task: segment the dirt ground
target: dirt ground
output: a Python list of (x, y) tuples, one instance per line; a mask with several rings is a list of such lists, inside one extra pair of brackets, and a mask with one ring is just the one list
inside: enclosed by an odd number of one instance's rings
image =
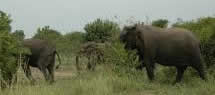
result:
[[(66, 79), (76, 76), (76, 71), (74, 67), (70, 65), (67, 66), (63, 65), (65, 66), (60, 66), (60, 68), (56, 70), (55, 71), (55, 80), (64, 79)], [(31, 70), (33, 78), (37, 80), (37, 81), (40, 80), (44, 80), (44, 77), (41, 71), (37, 68), (35, 68), (31, 67)], [(22, 69), (20, 68), (18, 71), (18, 79), (23, 80), (28, 80), (24, 73)]]

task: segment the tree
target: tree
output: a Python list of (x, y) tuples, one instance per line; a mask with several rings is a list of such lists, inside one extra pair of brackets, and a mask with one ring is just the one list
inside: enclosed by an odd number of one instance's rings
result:
[(0, 11), (0, 32), (10, 32), (11, 31), (11, 27), (10, 24), (12, 21), (13, 20), (9, 18), (11, 17), (2, 11)]
[(10, 24), (12, 21), (8, 15), (2, 11), (0, 11), (0, 63), (1, 87), (3, 87), (3, 88), (12, 83), (12, 80), (16, 74), (17, 68), (17, 56), (13, 56), (19, 54), (19, 52), (21, 53), (18, 42), (17, 41), (11, 34), (11, 28)]
[(50, 28), (50, 26), (45, 26), (41, 28), (39, 28), (37, 29), (37, 33), (35, 34), (33, 38), (35, 38), (45, 40), (52, 41), (56, 41), (60, 39), (61, 39), (62, 35), (61, 33), (56, 30)]
[(75, 32), (70, 32), (64, 35), (64, 38), (70, 41), (76, 41), (83, 42), (85, 40), (83, 38), (85, 33), (81, 32), (77, 32), (79, 31)]
[(13, 36), (20, 41), (22, 41), (25, 37), (24, 31), (22, 30), (14, 30), (16, 31), (12, 33)]
[(85, 40), (88, 41), (103, 42), (110, 40), (113, 34), (114, 33), (120, 31), (119, 25), (117, 23), (107, 20), (97, 19), (93, 22), (89, 23), (86, 25), (85, 25), (84, 29), (86, 32)]
[(165, 19), (157, 19), (159, 20), (152, 21), (152, 26), (154, 26), (162, 28), (166, 28), (168, 25), (168, 23), (169, 21)]
[(84, 34), (86, 33), (80, 32), (70, 32), (64, 35), (63, 36), (63, 40), (61, 40), (58, 44), (60, 51), (66, 53), (71, 53), (69, 54), (74, 53), (74, 51), (78, 51), (78, 48), (79, 50), (81, 45), (84, 41)]

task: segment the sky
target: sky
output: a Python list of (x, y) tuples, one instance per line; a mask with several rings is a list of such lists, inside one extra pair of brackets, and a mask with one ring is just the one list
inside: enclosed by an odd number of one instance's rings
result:
[(88, 23), (93, 21), (98, 18), (113, 20), (123, 26), (123, 25), (128, 24), (129, 21), (139, 21), (150, 22), (150, 21), (162, 18), (163, 19), (169, 19), (170, 23), (174, 23), (178, 18), (185, 20), (190, 20), (195, 19), (200, 17), (211, 16), (215, 16), (215, 0), (1, 0), (0, 5), (0, 10), (1, 10), (11, 15), (12, 20), (13, 18), (12, 27), (12, 31), (17, 30), (24, 30), (27, 38), (32, 37), (36, 32), (37, 28), (42, 27), (48, 25), (52, 28), (59, 31), (63, 34), (74, 31), (83, 31), (84, 25)]

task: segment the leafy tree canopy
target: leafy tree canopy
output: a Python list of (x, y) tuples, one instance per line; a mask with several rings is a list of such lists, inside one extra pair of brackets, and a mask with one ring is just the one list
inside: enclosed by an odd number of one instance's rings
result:
[(159, 20), (152, 21), (152, 26), (154, 26), (162, 28), (166, 28), (168, 25), (168, 23), (169, 21), (165, 19), (157, 19)]
[(56, 30), (50, 28), (50, 26), (45, 26), (41, 28), (39, 28), (37, 29), (37, 33), (35, 34), (33, 38), (42, 39), (42, 40), (55, 41), (59, 39), (61, 39), (62, 35), (61, 33)]
[(108, 20), (96, 19), (96, 20), (92, 22), (87, 24), (84, 28), (84, 29), (86, 32), (85, 40), (88, 41), (103, 42), (110, 40), (111, 36), (112, 38), (113, 33), (120, 31), (119, 25), (116, 23)]
[(10, 32), (11, 31), (11, 27), (10, 24), (12, 21), (13, 20), (9, 18), (11, 17), (2, 11), (0, 11), (0, 32)]
[(15, 39), (19, 39), (17, 40), (22, 41), (25, 37), (24, 31), (22, 30), (14, 30), (16, 31), (11, 34), (15, 37), (17, 38)]

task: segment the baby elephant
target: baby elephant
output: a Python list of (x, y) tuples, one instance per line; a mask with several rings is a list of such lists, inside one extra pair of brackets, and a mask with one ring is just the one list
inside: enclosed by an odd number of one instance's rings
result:
[[(120, 35), (120, 39), (124, 44), (125, 42), (125, 48), (129, 50), (130, 49), (137, 49), (140, 60), (142, 62), (142, 66), (145, 66), (147, 71), (148, 78), (151, 80), (154, 80), (154, 67), (155, 63), (157, 63), (166, 66), (175, 66), (177, 69), (177, 73), (176, 80), (174, 83), (180, 82), (182, 78), (184, 72), (188, 66), (190, 66), (194, 68), (198, 72), (200, 77), (204, 80), (206, 80), (205, 73), (202, 62), (201, 57), (199, 40), (189, 31), (184, 29), (178, 28), (174, 28), (164, 29), (147, 25), (143, 25), (135, 24), (137, 25), (129, 26), (125, 26), (122, 33)], [(141, 66), (138, 67), (140, 70)]]

